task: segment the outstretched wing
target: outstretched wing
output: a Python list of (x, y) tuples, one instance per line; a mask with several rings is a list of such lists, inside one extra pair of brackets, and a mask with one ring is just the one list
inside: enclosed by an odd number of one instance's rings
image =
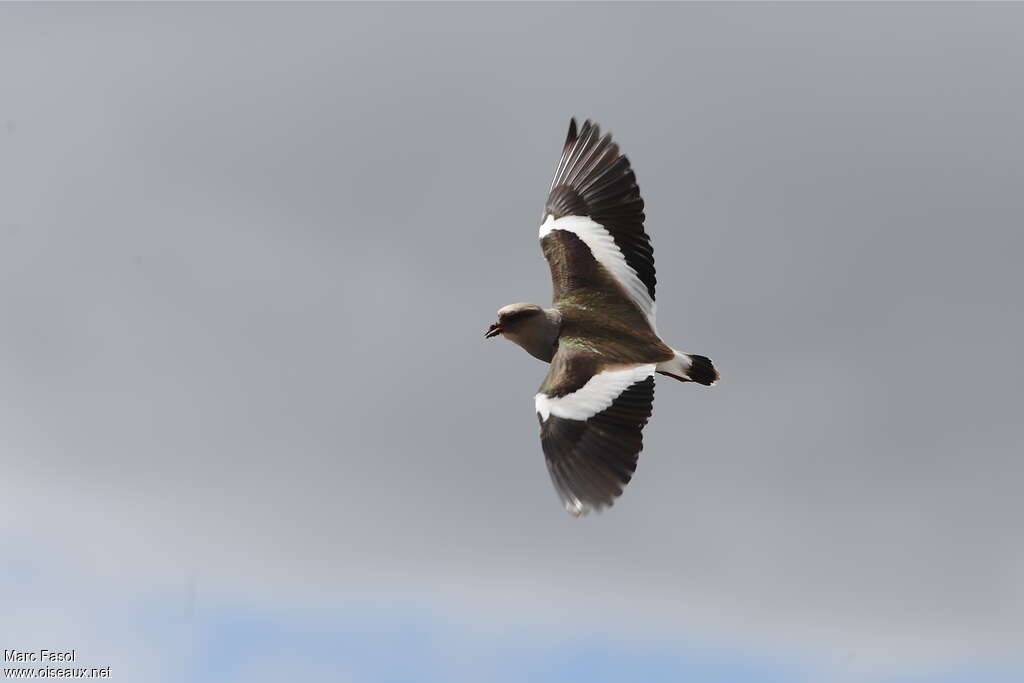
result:
[(598, 289), (604, 291), (611, 285), (622, 298), (637, 308), (654, 329), (656, 279), (652, 246), (643, 226), (644, 204), (628, 159), (620, 153), (610, 134), (602, 136), (599, 127), (587, 120), (578, 131), (573, 118), (549, 192), (540, 233), (542, 247), (551, 269), (555, 303)]
[(632, 477), (642, 445), (642, 431), (652, 412), (655, 364), (606, 365), (592, 353), (561, 345), (551, 364), (550, 370), (534, 401), (540, 423), (541, 441), (551, 479), (567, 511), (575, 516), (582, 516), (593, 510), (612, 505)]

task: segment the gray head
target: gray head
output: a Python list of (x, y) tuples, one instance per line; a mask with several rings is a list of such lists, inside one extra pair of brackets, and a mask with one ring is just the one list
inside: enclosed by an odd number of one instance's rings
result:
[(503, 307), (498, 311), (496, 323), (491, 324), (484, 338), (490, 338), (500, 334), (508, 336), (515, 336), (530, 327), (530, 321), (544, 314), (544, 309), (534, 304), (524, 303), (514, 303)]
[(556, 349), (561, 320), (561, 316), (556, 309), (545, 309), (534, 304), (524, 303), (516, 303), (505, 306), (498, 311), (498, 319), (486, 332), (485, 337), (490, 338), (499, 334), (519, 345), (536, 358), (550, 362)]

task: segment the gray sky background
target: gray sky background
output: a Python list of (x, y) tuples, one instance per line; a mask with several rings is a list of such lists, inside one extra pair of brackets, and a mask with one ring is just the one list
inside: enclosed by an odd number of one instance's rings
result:
[[(1024, 7), (1017, 5), (161, 5), (3, 5), (0, 18), (0, 542), (127, 585), (179, 585), (184, 578), (255, 601), (300, 601), (321, 590), (344, 596), (421, 595), (494, 618), (705, 634), (762, 645), (811, 641), (867, 657), (978, 656), (1011, 652), (1024, 628), (1021, 268), (1024, 185)], [(661, 380), (637, 475), (616, 508), (577, 522), (562, 512), (543, 465), (531, 400), (546, 368), (510, 344), (481, 338), (497, 307), (513, 301), (549, 302), (551, 284), (535, 237), (544, 198), (570, 116), (594, 118), (614, 133), (638, 172), (659, 269), (659, 331), (671, 345), (714, 357), (724, 380), (711, 391)]]

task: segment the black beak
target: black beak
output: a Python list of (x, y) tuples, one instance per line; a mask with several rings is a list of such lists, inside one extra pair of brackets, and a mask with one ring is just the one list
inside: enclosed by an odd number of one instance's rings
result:
[(485, 334), (485, 338), (491, 338), (500, 334), (504, 329), (497, 323), (493, 323), (495, 324), (491, 324), (488, 330)]

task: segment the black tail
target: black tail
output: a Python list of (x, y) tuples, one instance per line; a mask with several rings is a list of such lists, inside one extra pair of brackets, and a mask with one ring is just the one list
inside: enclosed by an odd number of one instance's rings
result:
[(676, 355), (672, 360), (659, 363), (656, 371), (664, 375), (672, 377), (681, 381), (692, 381), (707, 386), (713, 385), (721, 378), (710, 359), (704, 356), (684, 353), (676, 351)]

